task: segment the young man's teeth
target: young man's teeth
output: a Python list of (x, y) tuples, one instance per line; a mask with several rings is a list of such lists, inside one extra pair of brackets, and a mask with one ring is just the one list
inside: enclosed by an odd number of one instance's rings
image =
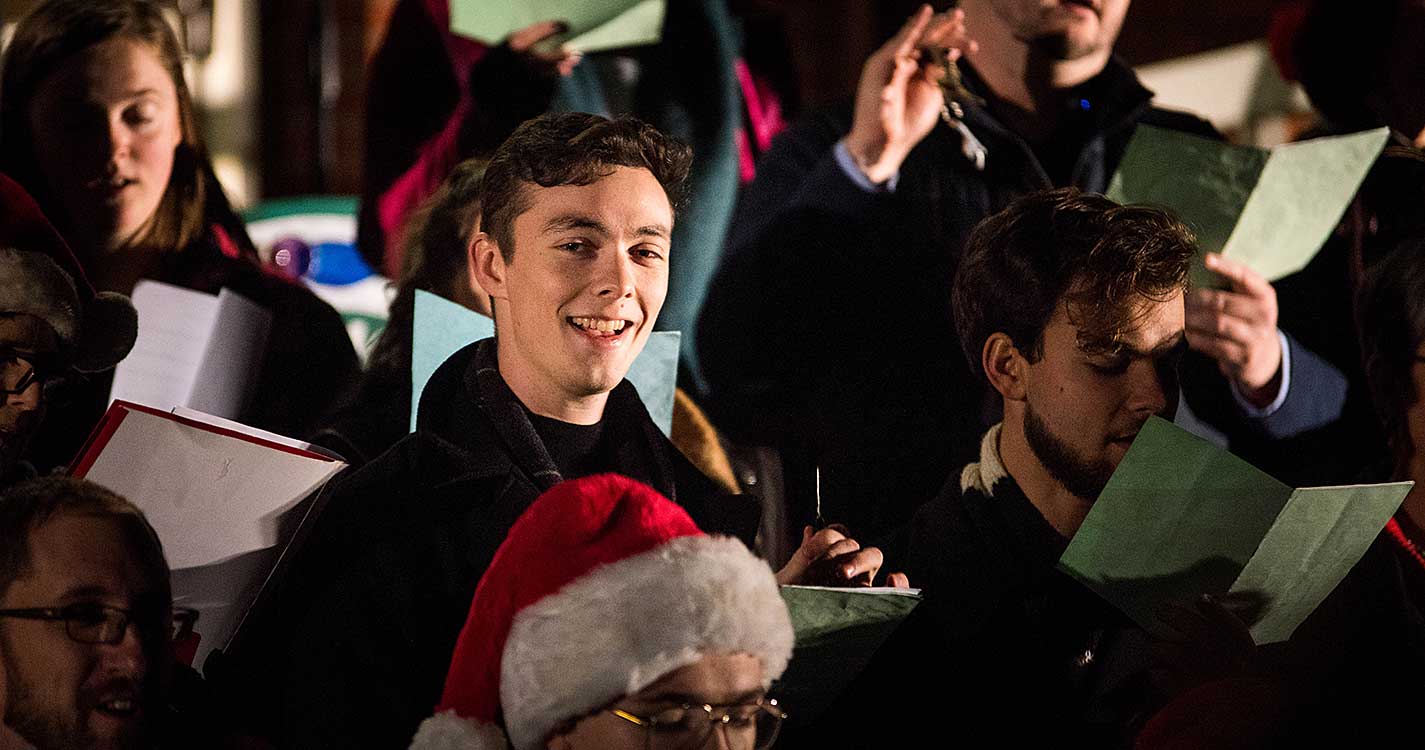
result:
[(135, 706), (134, 700), (126, 699), (117, 699), (102, 703), (103, 708), (110, 711), (117, 712), (128, 712), (134, 710)]
[(605, 333), (617, 333), (622, 331), (626, 324), (626, 321), (620, 320), (607, 320), (594, 318), (580, 317), (575, 317), (571, 319), (578, 327)]

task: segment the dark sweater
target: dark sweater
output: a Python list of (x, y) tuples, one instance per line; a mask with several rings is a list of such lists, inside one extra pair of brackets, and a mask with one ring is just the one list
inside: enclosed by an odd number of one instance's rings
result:
[[(284, 747), (404, 747), (439, 699), (450, 657), (478, 581), (512, 524), (537, 496), (563, 478), (525, 410), (498, 373), (493, 338), (460, 349), (438, 369), (424, 391), (418, 413), (418, 431), (335, 486), (307, 538), (243, 649), (229, 657), (229, 683), (242, 701), (248, 731), (273, 736)], [(605, 408), (603, 428), (613, 453), (600, 471), (616, 471), (646, 482), (684, 507), (703, 530), (736, 536), (751, 544), (760, 514), (755, 499), (724, 495), (676, 451), (649, 418), (634, 388), (625, 381), (614, 389)]]

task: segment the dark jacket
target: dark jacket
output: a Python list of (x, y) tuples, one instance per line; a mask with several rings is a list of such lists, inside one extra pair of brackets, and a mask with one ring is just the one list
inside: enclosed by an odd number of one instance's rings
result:
[[(1192, 116), (1151, 107), (1151, 93), (1116, 59), (1068, 98), (1064, 131), (1039, 152), (980, 107), (967, 107), (965, 122), (988, 152), (982, 171), (964, 154), (960, 134), (941, 122), (909, 153), (893, 192), (864, 191), (846, 176), (834, 158), (833, 145), (850, 130), (851, 109), (816, 115), (781, 135), (741, 199), (721, 266), (711, 286), (698, 331), (700, 358), (710, 390), (709, 415), (732, 437), (781, 447), (794, 505), (798, 482), (819, 466), (824, 514), (864, 537), (875, 538), (906, 522), (914, 509), (934, 496), (951, 470), (973, 459), (978, 439), (999, 404), (972, 373), (961, 350), (949, 295), (963, 245), (976, 223), (1029, 192), (1066, 184), (1101, 193), (1139, 123), (1209, 136), (1216, 134), (1208, 123)], [(966, 66), (967, 85), (984, 89)]]
[[(511, 525), (540, 493), (562, 480), (525, 411), (497, 371), (494, 338), (462, 348), (438, 369), (423, 393), (416, 432), (334, 488), (291, 567), (283, 575), (280, 591), (253, 640), (230, 660), (245, 672), (247, 698), (261, 698), (257, 731), (276, 734), (284, 747), (403, 747), (439, 700), (451, 653), (480, 577)], [(734, 535), (751, 544), (760, 514), (754, 499), (723, 495), (674, 449), (649, 418), (633, 387), (624, 381), (610, 394), (603, 425), (615, 441), (617, 456), (605, 470), (620, 472), (649, 483), (684, 507), (703, 530)], [(280, 723), (273, 724), (273, 710), (281, 710)]]
[[(1141, 668), (1146, 640), (1135, 626), (1103, 600), (1055, 567), (1067, 543), (1007, 476), (992, 484), (992, 495), (974, 488), (962, 490), (958, 472), (936, 498), (918, 510), (900, 542), (911, 584), (923, 589), (924, 602), (881, 648), (847, 693), (810, 727), (789, 727), (790, 747), (954, 747), (958, 746), (1108, 748), (1126, 745), (1149, 696)], [(883, 717), (878, 721), (846, 721), (856, 715)]]
[[(209, 234), (188, 248), (167, 256), (155, 280), (208, 294), (216, 294), (226, 287), (270, 311), (273, 321), (250, 401), (236, 421), (283, 435), (302, 438), (312, 431), (356, 380), (361, 367), (339, 314), (305, 287), (265, 273), (253, 260), (226, 256), (216, 234)], [(30, 454), (37, 468), (43, 472), (69, 464), (107, 407), (113, 374), (109, 372), (91, 376), (63, 392), (60, 401), (52, 404)]]

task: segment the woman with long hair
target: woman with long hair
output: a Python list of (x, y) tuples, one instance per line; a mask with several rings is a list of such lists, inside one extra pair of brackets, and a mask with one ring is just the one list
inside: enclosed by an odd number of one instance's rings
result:
[[(140, 0), (52, 0), (41, 4), (19, 23), (5, 55), (0, 81), (0, 168), (30, 190), (73, 248), (96, 288), (128, 293), (140, 279), (151, 279), (212, 294), (227, 287), (271, 311), (273, 324), (248, 406), (239, 420), (287, 435), (309, 432), (357, 374), (358, 362), (337, 314), (308, 291), (263, 272), (240, 219), (234, 214), (212, 170), (196, 127), (193, 100), (183, 77), (181, 48), (157, 3)], [(35, 456), (53, 465), (68, 461), (104, 407), (110, 383), (105, 378), (79, 386), (64, 416), (53, 414)]]

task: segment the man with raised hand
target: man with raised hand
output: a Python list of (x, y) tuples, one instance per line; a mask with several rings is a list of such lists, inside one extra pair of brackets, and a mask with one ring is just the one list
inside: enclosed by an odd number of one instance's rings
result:
[[(1152, 95), (1111, 52), (1129, 5), (1128, 0), (961, 0), (959, 9), (936, 15), (924, 6), (865, 63), (852, 109), (816, 114), (778, 138), (740, 202), (722, 265), (709, 291), (699, 326), (700, 361), (710, 388), (709, 412), (733, 437), (776, 444), (788, 460), (790, 488), (819, 466), (824, 513), (868, 537), (895, 528), (938, 489), (948, 473), (969, 458), (998, 405), (957, 358), (944, 355), (960, 347), (946, 292), (974, 224), (1028, 193), (1061, 185), (1102, 193), (1138, 123), (1212, 136), (1211, 126), (1195, 117), (1152, 107)], [(1332, 414), (1312, 403), (1331, 390), (1304, 369), (1321, 363), (1277, 331), (1275, 292), (1248, 270), (1224, 267), (1231, 289), (1196, 293), (1188, 300), (1189, 345), (1217, 360), (1188, 368), (1223, 386), (1208, 391), (1227, 415), (1214, 426), (1280, 435), (1312, 427)], [(965, 90), (946, 100), (941, 77), (957, 70)], [(1325, 377), (1340, 391), (1345, 384), (1333, 370)], [(1015, 295), (1014, 280), (999, 293)]]
[[(263, 663), (286, 675), (280, 697), (281, 725), (256, 728), (297, 747), (403, 744), (439, 699), (444, 672), (477, 582), (512, 523), (541, 492), (566, 479), (613, 471), (644, 481), (683, 507), (701, 528), (753, 542), (760, 512), (751, 498), (724, 495), (678, 453), (652, 422), (625, 374), (652, 331), (667, 291), (671, 233), (691, 158), (688, 148), (637, 121), (570, 113), (544, 116), (523, 124), (492, 157), (481, 186), (482, 230), (470, 244), (472, 279), (492, 297), (497, 336), (459, 350), (434, 374), (421, 397), (417, 432), (336, 487), (284, 580), (260, 659), (241, 666), (251, 672), (246, 690), (264, 687)], [(880, 567), (881, 555), (830, 529), (808, 536), (778, 580), (868, 583)]]
[[(1179, 364), (1187, 348), (1184, 296), (1195, 239), (1185, 225), (1163, 211), (1061, 189), (1028, 196), (986, 220), (970, 235), (951, 295), (966, 363), (1000, 396), (1003, 418), (981, 437), (978, 459), (952, 475), (936, 499), (919, 509), (909, 527), (908, 565), (927, 595), (924, 640), (917, 644), (929, 660), (947, 659), (954, 667), (943, 689), (921, 697), (962, 707), (968, 729), (994, 727), (1009, 746), (1037, 738), (1062, 746), (1112, 747), (1127, 740), (1156, 702), (1211, 680), (1239, 674), (1254, 653), (1247, 629), (1216, 601), (1205, 600), (1164, 611), (1164, 623), (1177, 637), (1153, 643), (1116, 610), (1055, 566), (1144, 423), (1153, 415), (1171, 419), (1177, 409)], [(1012, 283), (1017, 294), (1000, 292)]]

